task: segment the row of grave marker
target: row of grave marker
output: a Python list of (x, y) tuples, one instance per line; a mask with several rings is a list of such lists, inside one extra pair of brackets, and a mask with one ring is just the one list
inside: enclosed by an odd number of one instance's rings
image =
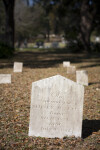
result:
[[(0, 74), (0, 84), (12, 83), (11, 82), (11, 74)], [(23, 63), (19, 62), (14, 62), (13, 72), (22, 72), (23, 67)]]
[[(76, 73), (76, 82), (80, 84), (88, 86), (88, 72), (85, 70), (76, 71), (76, 67), (75, 66), (71, 66), (69, 60), (68, 62), (64, 61), (63, 63), (63, 67), (66, 67), (67, 69), (67, 74), (71, 74)], [(11, 83), (11, 75), (9, 74), (1, 74), (0, 77), (0, 83)], [(19, 62), (14, 62), (14, 70), (12, 71), (17, 72), (22, 72), (23, 67), (23, 63)]]
[[(59, 137), (57, 138), (62, 138), (65, 136), (70, 136), (81, 137), (82, 131), (82, 124), (83, 112), (84, 92), (84, 86), (59, 75), (57, 75), (52, 77), (37, 81), (32, 83), (31, 100), (30, 116), (29, 131), (29, 136), (38, 136), (52, 138)], [(14, 72), (22, 72), (23, 63), (14, 63)], [(7, 82), (11, 82), (11, 75), (6, 75), (6, 80)], [(66, 67), (68, 68), (74, 67), (70, 65)], [(0, 81), (5, 82), (5, 81), (4, 77), (2, 81), (0, 78)], [(84, 71), (81, 71), (83, 75)]]
[(75, 66), (71, 66), (69, 61), (64, 61), (63, 63), (63, 67), (66, 67), (67, 69), (67, 74), (72, 74), (76, 73), (76, 79), (77, 83), (88, 86), (88, 71), (84, 70), (80, 70), (76, 71), (76, 67)]

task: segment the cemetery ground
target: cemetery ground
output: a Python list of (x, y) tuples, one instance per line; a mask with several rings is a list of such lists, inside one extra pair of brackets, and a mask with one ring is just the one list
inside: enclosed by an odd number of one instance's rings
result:
[[(15, 52), (14, 58), (6, 59), (0, 59), (0, 74), (4, 73), (5, 74), (12, 74), (12, 84), (0, 84), (0, 149), (3, 150), (43, 150), (83, 150), (100, 150), (100, 54), (96, 54), (76, 53), (78, 54), (73, 53), (69, 53), (65, 51), (60, 50), (48, 51), (40, 50), (36, 51)], [(28, 136), (29, 120), (30, 110), (31, 92), (32, 82), (59, 74), (76, 82), (76, 78), (75, 74), (67, 74), (67, 69), (63, 65), (63, 61), (70, 61), (72, 65), (76, 66), (78, 70), (87, 70), (89, 78), (89, 86), (85, 86), (84, 102), (83, 117), (82, 138), (69, 137), (65, 137), (62, 139), (56, 138), (52, 138), (30, 137)], [(24, 66), (22, 73), (13, 73), (13, 62), (23, 62)]]

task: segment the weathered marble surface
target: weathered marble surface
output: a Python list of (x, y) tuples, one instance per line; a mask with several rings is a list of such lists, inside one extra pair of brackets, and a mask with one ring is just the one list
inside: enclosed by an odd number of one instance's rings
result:
[(11, 83), (11, 74), (0, 74), (0, 84), (2, 84)]
[(63, 67), (69, 67), (70, 66), (70, 62), (68, 61), (64, 61), (63, 63)]
[(83, 86), (72, 81), (66, 78), (59, 75), (57, 75), (52, 77), (37, 81), (32, 83), (31, 100), (30, 116), (29, 131), (29, 136), (37, 136), (44, 137), (53, 138), (57, 137), (62, 138), (65, 136), (70, 136), (74, 135), (76, 137), (81, 137), (82, 127), (83, 106), (84, 96), (84, 86)]
[(75, 74), (76, 72), (76, 67), (74, 66), (70, 66), (68, 67), (67, 68), (67, 74)]
[(88, 86), (88, 71), (84, 70), (80, 70), (82, 71), (76, 71), (76, 79), (77, 83)]
[(22, 72), (23, 67), (23, 63), (19, 62), (14, 62), (14, 72)]

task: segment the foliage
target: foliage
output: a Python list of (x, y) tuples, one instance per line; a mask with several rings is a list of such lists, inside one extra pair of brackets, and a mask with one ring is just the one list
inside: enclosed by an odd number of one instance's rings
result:
[(34, 42), (44, 42), (44, 39), (38, 39)]
[(83, 47), (80, 41), (75, 40), (71, 40), (68, 44), (67, 46), (67, 50), (71, 51), (69, 52), (77, 53), (82, 51)]
[(14, 51), (14, 49), (8, 46), (3, 43), (0, 43), (0, 58), (8, 58), (12, 56)]
[(45, 29), (43, 29), (44, 21), (44, 17), (43, 19), (44, 13), (43, 9), (40, 5), (36, 4), (34, 6), (28, 7), (21, 1), (20, 3), (20, 0), (17, 0), (15, 6), (15, 30), (16, 40), (21, 41), (23, 41), (25, 38), (30, 39), (35, 37), (35, 39), (37, 35), (40, 34), (44, 34)]
[[(13, 18), (14, 14), (12, 10), (7, 8), (13, 8), (14, 4), (13, 2), (15, 1), (15, 35), (16, 41), (22, 42), (26, 39), (31, 39), (31, 40), (35, 38), (40, 34), (41, 34), (46, 38), (47, 38), (49, 42), (49, 35), (52, 34), (57, 34), (61, 35), (61, 34), (65, 35), (66, 39), (69, 40), (76, 40), (81, 42), (85, 50), (89, 51), (90, 47), (90, 37), (92, 32), (95, 31), (97, 35), (98, 34), (100, 30), (100, 25), (99, 27), (100, 21), (100, 4), (98, 0), (71, 0), (73, 1), (67, 0), (31, 0), (12, 0), (13, 1), (9, 0), (10, 1), (3, 0), (4, 4), (6, 4), (5, 10), (6, 14), (6, 21), (8, 20), (8, 24), (7, 22), (5, 23), (9, 25), (5, 27), (6, 35), (6, 44), (8, 40), (8, 43), (14, 44), (14, 22)], [(4, 10), (2, 10), (2, 1), (0, 1), (0, 14), (0, 30), (4, 25), (4, 19), (5, 13), (4, 15)], [(11, 29), (13, 29), (12, 32), (11, 31), (10, 33)]]
[[(76, 39), (82, 43), (84, 49), (88, 51), (89, 53), (90, 47), (90, 37), (93, 30), (96, 30), (100, 23), (100, 15), (97, 14), (100, 14), (100, 2), (99, 4), (98, 0), (92, 1), (94, 0), (71, 0), (73, 1), (67, 0), (55, 0), (46, 2), (45, 0), (40, 0), (41, 3), (42, 1), (42, 5), (45, 4), (45, 10), (47, 10), (50, 22), (50, 30), (52, 26), (53, 32), (56, 31), (55, 33), (57, 34), (60, 33), (64, 33), (67, 39), (71, 40), (73, 39), (77, 40)], [(53, 9), (48, 9), (48, 7), (51, 8)], [(58, 31), (60, 32), (57, 32)]]
[(100, 43), (91, 43), (91, 47), (92, 51), (99, 52), (100, 52)]

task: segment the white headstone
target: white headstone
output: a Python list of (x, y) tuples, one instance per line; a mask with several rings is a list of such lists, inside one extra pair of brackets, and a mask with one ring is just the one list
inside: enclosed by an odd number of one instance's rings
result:
[(67, 72), (68, 74), (72, 74), (76, 73), (76, 67), (74, 66), (71, 66), (67, 67)]
[(84, 86), (76, 83), (66, 78), (59, 75), (57, 75), (52, 77), (48, 78), (35, 82), (32, 83), (32, 89), (30, 115), (29, 132), (29, 136), (36, 136), (52, 138), (59, 137), (57, 138), (62, 138), (65, 136), (70, 136), (74, 135), (76, 137), (81, 137), (82, 127), (83, 106), (84, 94)]
[(76, 71), (76, 79), (77, 83), (88, 86), (88, 71), (84, 70), (80, 71)]
[(19, 62), (14, 62), (14, 72), (22, 72), (23, 67), (23, 63)]
[(2, 84), (11, 83), (11, 74), (0, 74), (0, 84)]
[(64, 61), (63, 63), (63, 67), (69, 67), (70, 66), (70, 62), (68, 61)]

